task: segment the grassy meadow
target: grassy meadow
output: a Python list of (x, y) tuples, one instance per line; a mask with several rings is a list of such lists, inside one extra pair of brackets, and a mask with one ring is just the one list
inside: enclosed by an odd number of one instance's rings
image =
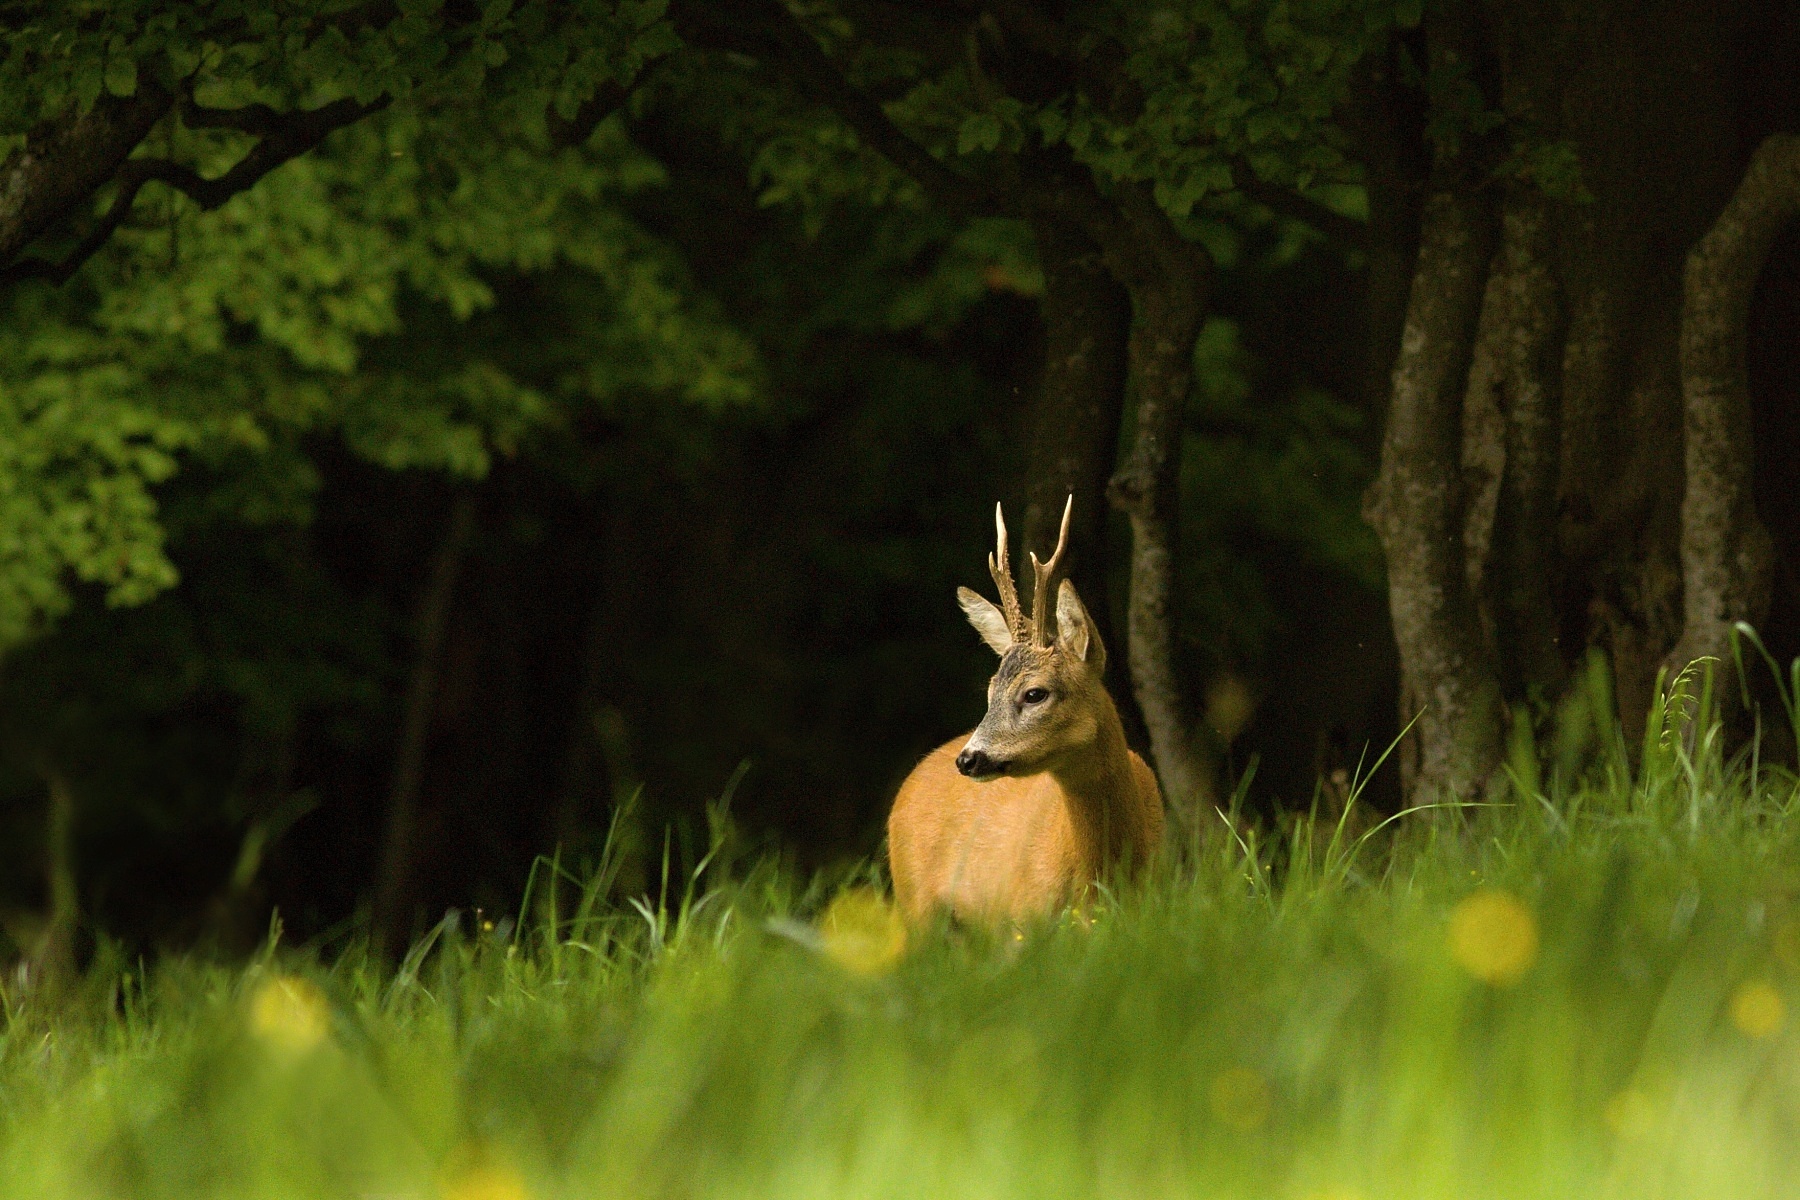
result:
[(1657, 716), (1639, 753), (1566, 712), (1555, 744), (1539, 749), (1520, 733), (1508, 795), (1490, 807), (1409, 812), (1381, 825), (1301, 821), (1263, 840), (1199, 836), (1145, 880), (1043, 926), (990, 939), (953, 931), (905, 940), (869, 876), (802, 881), (771, 860), (734, 858), (721, 820), (714, 854), (647, 899), (611, 902), (607, 861), (584, 881), (545, 864), (519, 921), (448, 920), (396, 972), (370, 966), (353, 947), (323, 956), (273, 944), (255, 963), (226, 967), (179, 959), (145, 966), (105, 953), (59, 1002), (10, 994), (0, 1057), (0, 1192), (21, 1198), (410, 1197), (461, 1200), (645, 1197), (1254, 1197), (1287, 1200), (1519, 1197), (1732, 1199), (1800, 1195), (1800, 820), (1793, 774), (1765, 766), (1755, 739), (1727, 757), (1700, 694)]

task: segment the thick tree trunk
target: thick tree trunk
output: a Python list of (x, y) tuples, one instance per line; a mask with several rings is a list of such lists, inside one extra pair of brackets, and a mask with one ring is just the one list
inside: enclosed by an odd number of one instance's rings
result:
[[(1108, 271), (1099, 247), (1079, 229), (1060, 219), (1042, 216), (1032, 222), (1046, 284), (1041, 307), (1045, 354), (1037, 394), (1025, 428), (1023, 546), (1044, 553), (1054, 544), (1066, 496), (1075, 496), (1067, 575), (1076, 585), (1108, 646), (1112, 646), (1108, 582), (1106, 486), (1115, 468), (1124, 405), (1131, 309), (1129, 296)], [(1110, 656), (1109, 673), (1124, 681), (1123, 654)]]
[(464, 489), (456, 496), (421, 599), (415, 626), (415, 662), (406, 698), (388, 805), (388, 820), (380, 858), (372, 917), (372, 935), (377, 953), (390, 956), (399, 951), (410, 932), (410, 908), (418, 855), (418, 808), (432, 711), (437, 693), (451, 600), (475, 528), (476, 510), (474, 495)]
[(1778, 231), (1800, 213), (1800, 135), (1780, 134), (1766, 140), (1752, 158), (1741, 183), (1714, 224), (1687, 255), (1680, 340), (1686, 472), (1681, 538), (1684, 612), (1683, 635), (1667, 661), (1672, 671), (1706, 654), (1730, 662), (1729, 637), (1733, 622), (1760, 623), (1769, 606), (1773, 559), (1771, 539), (1756, 514), (1752, 492), (1751, 414), (1746, 359), (1747, 321), (1752, 290)]
[(1460, 481), (1461, 406), (1493, 240), (1491, 215), (1476, 194), (1444, 190), (1426, 199), (1418, 260), (1394, 381), (1379, 476), (1368, 499), (1366, 516), (1382, 540), (1388, 564), (1390, 608), (1401, 656), (1403, 717), (1416, 717), (1407, 791), (1421, 798), (1471, 798), (1483, 790), (1501, 755), (1500, 692), (1468, 582), (1463, 553), (1463, 499)]
[[(1412, 801), (1470, 800), (1485, 792), (1501, 757), (1501, 691), (1470, 581), (1465, 529), (1467, 499), (1463, 484), (1464, 402), (1484, 308), (1502, 303), (1485, 288), (1495, 244), (1495, 216), (1485, 190), (1475, 185), (1483, 174), (1474, 147), (1439, 143), (1420, 217), (1418, 253), (1391, 382), (1379, 474), (1365, 498), (1364, 514), (1383, 544), (1387, 566), (1390, 611), (1401, 663), (1401, 721), (1413, 726), (1399, 753), (1403, 787)], [(1430, 68), (1438, 77), (1481, 77), (1479, 24), (1471, 3), (1444, 5), (1433, 13), (1425, 29)]]

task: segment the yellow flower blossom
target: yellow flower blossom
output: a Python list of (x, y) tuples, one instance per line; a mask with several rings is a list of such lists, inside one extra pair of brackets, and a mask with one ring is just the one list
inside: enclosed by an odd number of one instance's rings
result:
[(531, 1193), (520, 1173), (485, 1146), (475, 1144), (459, 1146), (450, 1153), (440, 1177), (439, 1200), (531, 1200)]
[(530, 1200), (530, 1195), (520, 1175), (508, 1169), (489, 1166), (477, 1168), (461, 1174), (446, 1182), (441, 1191), (442, 1200)]
[(1730, 1016), (1733, 1023), (1744, 1034), (1756, 1038), (1767, 1038), (1779, 1032), (1785, 1022), (1785, 1003), (1780, 993), (1766, 980), (1753, 980), (1744, 983), (1734, 993), (1730, 1002)]
[(820, 923), (821, 944), (827, 956), (849, 971), (864, 975), (880, 974), (892, 968), (906, 948), (906, 930), (903, 920), (883, 896), (870, 888), (855, 888), (841, 893), (829, 905)]
[(1496, 986), (1510, 986), (1521, 979), (1536, 959), (1539, 943), (1537, 924), (1531, 911), (1521, 900), (1503, 890), (1484, 888), (1471, 893), (1456, 905), (1451, 915), (1447, 939), (1452, 958), (1475, 978)]
[(251, 994), (249, 1006), (250, 1028), (269, 1045), (284, 1053), (297, 1054), (310, 1050), (324, 1042), (329, 1035), (330, 1015), (329, 1003), (319, 989), (308, 980), (294, 976), (277, 975), (265, 980)]

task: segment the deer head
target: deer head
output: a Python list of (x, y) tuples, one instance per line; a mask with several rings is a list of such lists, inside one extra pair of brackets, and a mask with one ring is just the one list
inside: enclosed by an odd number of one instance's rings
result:
[[(1057, 547), (1047, 564), (1029, 554), (1034, 577), (1031, 618), (1024, 617), (1009, 565), (1007, 532), (1000, 506), (996, 506), (997, 546), (988, 563), (1001, 600), (998, 606), (966, 587), (957, 589), (961, 607), (986, 644), (1001, 657), (988, 688), (988, 711), (956, 760), (958, 771), (977, 780), (1054, 770), (1092, 747), (1099, 733), (1101, 713), (1111, 705), (1102, 683), (1106, 654), (1095, 626), (1069, 580), (1056, 580), (1066, 551), (1072, 511), (1072, 495), (1065, 506)], [(1053, 593), (1057, 599), (1053, 613), (1048, 602)]]

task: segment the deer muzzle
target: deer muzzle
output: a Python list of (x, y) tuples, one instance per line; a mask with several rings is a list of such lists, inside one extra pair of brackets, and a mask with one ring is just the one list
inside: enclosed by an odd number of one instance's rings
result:
[(993, 759), (983, 751), (966, 747), (956, 758), (955, 765), (961, 774), (979, 781), (992, 778), (1005, 774), (1007, 763)]

